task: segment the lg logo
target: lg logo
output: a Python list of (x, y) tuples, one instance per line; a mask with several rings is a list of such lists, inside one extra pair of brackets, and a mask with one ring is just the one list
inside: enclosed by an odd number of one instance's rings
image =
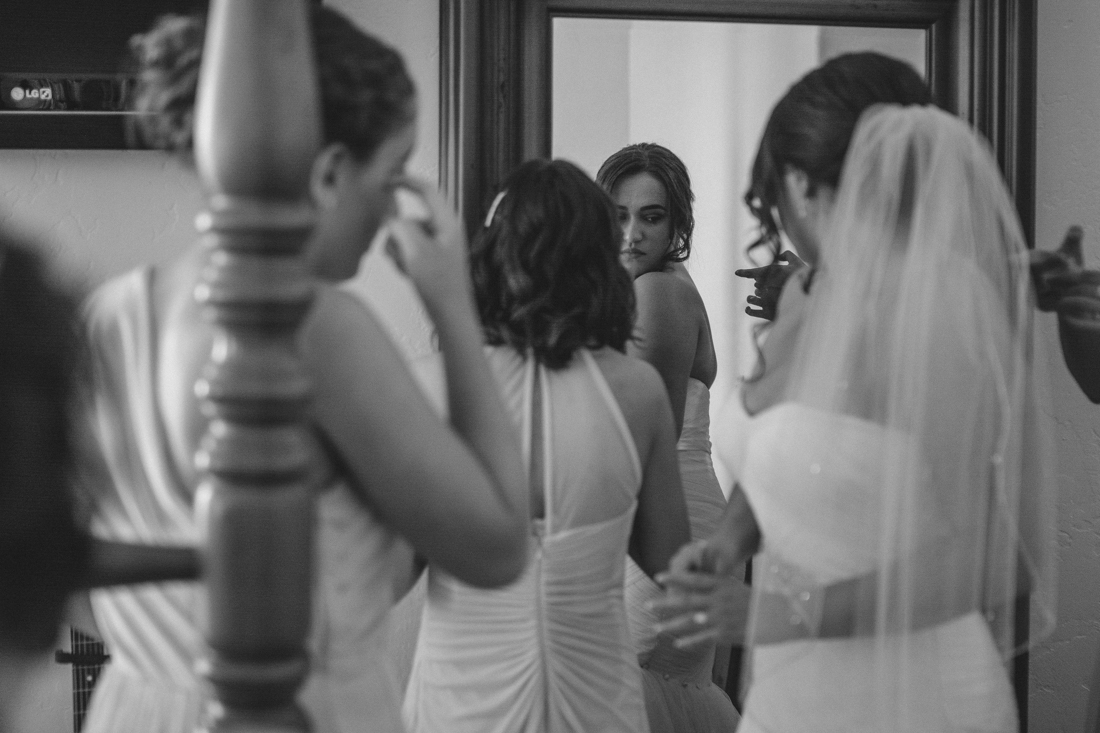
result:
[(11, 89), (10, 94), (13, 101), (18, 102), (23, 101), (25, 98), (33, 100), (48, 101), (52, 99), (52, 91), (50, 87), (45, 87), (26, 90), (20, 86), (16, 86)]

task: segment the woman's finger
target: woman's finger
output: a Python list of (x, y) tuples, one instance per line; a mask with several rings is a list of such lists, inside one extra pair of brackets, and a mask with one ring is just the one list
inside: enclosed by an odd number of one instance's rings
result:
[(435, 232), (447, 241), (455, 240), (455, 235), (461, 233), (461, 223), (450, 204), (434, 185), (426, 181), (406, 175), (398, 179), (398, 185), (418, 195), (423, 201), (428, 210), (432, 226)]
[(713, 596), (708, 593), (697, 593), (689, 591), (671, 593), (664, 596), (652, 599), (645, 604), (646, 609), (659, 613), (662, 617), (667, 618), (709, 610), (713, 602)]
[(720, 640), (720, 635), (717, 628), (710, 628), (700, 632), (674, 639), (673, 643), (676, 648), (683, 650), (689, 650), (718, 643)]
[(735, 276), (753, 279), (755, 280), (764, 276), (769, 266), (760, 266), (762, 267), (750, 268), (746, 268), (738, 269), (734, 271)]
[(695, 592), (706, 593), (712, 591), (717, 586), (717, 577), (711, 573), (686, 571), (667, 571), (656, 575), (655, 581), (668, 588), (688, 592)]
[(709, 606), (694, 607), (689, 612), (681, 613), (654, 624), (654, 628), (657, 633), (666, 633), (680, 637), (701, 632), (708, 629), (714, 628), (714, 620), (709, 610)]

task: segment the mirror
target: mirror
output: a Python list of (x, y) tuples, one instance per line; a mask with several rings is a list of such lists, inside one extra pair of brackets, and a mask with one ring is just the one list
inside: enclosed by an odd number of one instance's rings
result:
[[(440, 180), (473, 231), (505, 176), (524, 160), (553, 154), (553, 40), (558, 20), (599, 19), (654, 21), (692, 21), (915, 30), (924, 34), (925, 71), (937, 103), (973, 124), (989, 140), (1015, 200), (1026, 238), (1031, 241), (1034, 230), (1036, 0), (524, 0), (440, 0)], [(1013, 673), (1022, 720), (1026, 730), (1028, 670), (1026, 654), (1015, 659)], [(733, 175), (747, 175), (747, 168), (729, 163)], [(732, 187), (738, 194), (726, 209), (737, 207), (742, 182)], [(738, 124), (751, 128), (748, 110)], [(695, 174), (697, 189), (704, 176), (701, 168)], [(740, 306), (743, 295), (728, 296)], [(762, 108), (770, 108), (770, 101), (760, 100)], [(795, 55), (805, 49), (783, 49)], [(1027, 612), (1017, 616), (1026, 625)], [(699, 234), (700, 250), (707, 247)]]

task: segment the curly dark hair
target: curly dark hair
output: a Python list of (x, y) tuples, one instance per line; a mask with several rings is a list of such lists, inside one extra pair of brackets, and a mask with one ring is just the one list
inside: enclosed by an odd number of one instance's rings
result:
[(67, 598), (86, 568), (89, 539), (77, 521), (72, 485), (76, 461), (71, 419), (76, 378), (81, 352), (74, 298), (50, 280), (40, 259), (31, 249), (0, 235), (0, 364), (0, 588), (0, 648), (33, 651), (45, 650), (54, 642)]
[(686, 261), (690, 254), (694, 223), (693, 208), (694, 196), (686, 167), (679, 157), (666, 148), (656, 143), (637, 143), (625, 147), (610, 156), (601, 166), (596, 177), (596, 182), (610, 194), (621, 179), (641, 173), (649, 173), (662, 183), (668, 196), (670, 221), (673, 243), (662, 259), (665, 263)]
[[(362, 30), (335, 10), (318, 4), (310, 4), (311, 29), (319, 83), (324, 142), (345, 144), (360, 160), (368, 160), (385, 140), (415, 118), (415, 88), (399, 53)], [(137, 112), (129, 132), (132, 142), (154, 148), (186, 152), (192, 150), (195, 103), (205, 32), (205, 15), (196, 13), (191, 15), (167, 15), (160, 17), (148, 32), (132, 37), (130, 44), (137, 79), (130, 106)]]
[(531, 349), (537, 362), (555, 370), (568, 365), (577, 349), (609, 346), (623, 352), (633, 326), (635, 302), (631, 278), (618, 259), (621, 234), (613, 204), (607, 193), (574, 164), (561, 160), (533, 160), (520, 165), (503, 184), (504, 194), (489, 224), (476, 234), (471, 244), (470, 265), (476, 301), (487, 343), (510, 346), (521, 352)]
[(773, 215), (785, 169), (789, 166), (806, 172), (812, 186), (823, 185), (838, 188), (842, 169), (852, 135), (862, 113), (874, 104), (927, 105), (933, 102), (929, 88), (914, 68), (903, 61), (874, 52), (860, 52), (838, 56), (806, 74), (790, 88), (774, 107), (766, 125), (752, 169), (751, 182), (743, 198), (759, 225), (760, 237), (748, 249), (768, 245), (774, 258), (780, 251), (779, 226)]

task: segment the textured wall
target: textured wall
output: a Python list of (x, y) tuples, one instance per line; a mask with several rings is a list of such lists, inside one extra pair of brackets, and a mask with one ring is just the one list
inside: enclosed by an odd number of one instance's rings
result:
[[(1057, 632), (1033, 654), (1030, 729), (1036, 733), (1094, 733), (1097, 729), (1097, 711), (1100, 706), (1100, 490), (1100, 406), (1092, 405), (1081, 395), (1060, 361), (1053, 320), (1049, 315), (1043, 319), (1049, 352), (1052, 356), (1053, 407), (1060, 464), (1059, 531), (1059, 615)], [(1091, 267), (1100, 266), (1100, 3), (1095, 0), (1042, 0), (1038, 5), (1038, 57), (1037, 244), (1056, 248), (1068, 224), (1078, 223), (1086, 227), (1085, 253)]]

